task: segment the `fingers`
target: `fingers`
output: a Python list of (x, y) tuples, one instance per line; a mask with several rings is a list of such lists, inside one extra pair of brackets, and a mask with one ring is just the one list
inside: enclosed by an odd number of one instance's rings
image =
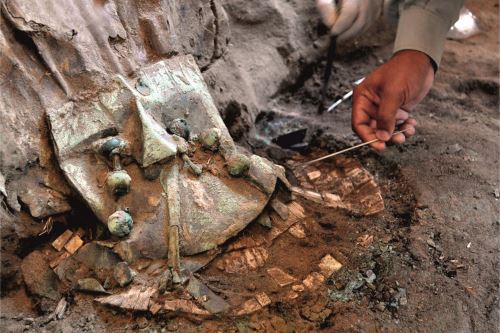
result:
[(335, 23), (337, 19), (337, 15), (338, 15), (335, 2), (334, 0), (316, 0), (317, 7), (320, 14), (322, 18), (324, 24), (328, 27), (332, 27)]
[[(384, 103), (376, 95), (372, 94), (364, 86), (360, 86), (354, 89), (353, 101), (352, 122), (352, 127), (356, 134), (365, 142), (377, 139), (381, 128), (387, 131), (387, 136), (383, 138), (384, 140), (370, 144), (375, 150), (382, 151), (386, 148), (386, 142), (400, 144), (405, 142), (406, 138), (410, 137), (415, 134), (415, 127), (417, 123), (415, 119), (410, 117), (408, 112), (398, 107), (397, 101), (393, 101), (392, 104)], [(405, 133), (399, 133), (392, 136), (396, 124)], [(382, 112), (382, 105), (384, 105), (386, 112), (390, 115), (385, 117), (379, 113)], [(380, 124), (381, 120), (387, 122), (382, 125)], [(386, 127), (389, 122), (389, 128)]]
[[(390, 142), (397, 144), (401, 144), (405, 142), (407, 138), (408, 138), (414, 135), (416, 131), (415, 126), (416, 128), (417, 122), (414, 118), (409, 118), (409, 116), (407, 112), (402, 110), (398, 110), (398, 114), (403, 114), (403, 116), (407, 118), (399, 124), (399, 130), (404, 132), (403, 133), (399, 133), (392, 136)], [(402, 120), (397, 119), (397, 123)]]
[[(376, 127), (375, 117), (377, 110), (377, 105), (373, 102), (374, 98), (367, 91), (362, 88), (356, 88), (354, 92), (353, 98), (352, 127), (356, 134), (360, 137), (363, 142), (367, 142), (376, 139), (375, 131)], [(385, 150), (385, 143), (380, 141), (371, 144), (371, 147), (379, 151)]]
[(338, 35), (338, 40), (341, 41), (346, 40), (359, 34), (360, 34), (365, 27), (366, 25), (366, 17), (367, 16), (362, 13), (358, 13), (355, 20), (350, 27), (349, 27), (343, 32)]
[(402, 103), (396, 94), (388, 93), (390, 94), (385, 93), (382, 97), (376, 117), (377, 123), (376, 137), (383, 141), (389, 141), (394, 131), (396, 123), (396, 116), (399, 109)]
[(335, 23), (332, 28), (331, 33), (334, 35), (338, 36), (342, 34), (350, 28), (355, 21), (359, 13), (359, 6), (357, 1), (344, 1), (341, 6), (340, 13)]

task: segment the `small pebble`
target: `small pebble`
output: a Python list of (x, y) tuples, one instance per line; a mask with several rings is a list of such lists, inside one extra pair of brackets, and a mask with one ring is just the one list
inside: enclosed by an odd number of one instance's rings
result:
[(375, 307), (377, 310), (382, 312), (384, 311), (386, 306), (385, 307), (385, 303), (381, 302), (380, 302), (376, 304)]

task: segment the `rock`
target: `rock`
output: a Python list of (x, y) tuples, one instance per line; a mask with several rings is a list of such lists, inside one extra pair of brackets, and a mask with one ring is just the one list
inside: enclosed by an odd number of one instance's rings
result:
[(256, 222), (261, 225), (267, 228), (272, 228), (272, 222), (268, 213), (267, 212), (263, 212), (257, 217)]
[(71, 258), (73, 258), (80, 263), (95, 271), (112, 271), (115, 267), (121, 261), (117, 254), (115, 254), (111, 249), (97, 244), (93, 242), (90, 243), (86, 244)]
[(287, 286), (288, 285), (298, 280), (294, 277), (288, 274), (279, 268), (275, 267), (267, 269), (267, 271), (268, 275), (281, 287)]
[(114, 278), (120, 286), (121, 287), (123, 287), (129, 284), (133, 280), (134, 276), (133, 272), (131, 270), (126, 262), (120, 262), (115, 266), (114, 271), (114, 275), (113, 273)]
[(233, 154), (229, 156), (226, 160), (227, 170), (228, 168), (228, 173), (232, 176), (236, 177), (244, 175), (249, 169), (250, 167), (250, 160), (246, 155), (237, 153), (238, 154)]
[(430, 238), (429, 237), (426, 241), (429, 246), (433, 248), (436, 248), (437, 247), (434, 241)]
[(61, 298), (57, 305), (55, 310), (54, 311), (55, 318), (59, 320), (63, 318), (65, 313), (68, 306), (68, 303), (64, 297), (62, 298)]
[(138, 249), (134, 246), (134, 244), (128, 241), (121, 241), (113, 247), (113, 252), (114, 252), (123, 260), (130, 264), (141, 258), (141, 254), (140, 254)]
[(451, 145), (446, 148), (446, 153), (449, 154), (455, 154), (461, 151), (462, 151), (463, 147), (459, 144), (458, 143)]
[(321, 177), (321, 171), (317, 170), (312, 171), (307, 173), (307, 178), (311, 181), (313, 181)]
[(201, 143), (203, 148), (207, 149), (214, 152), (218, 150), (219, 148), (220, 143), (221, 133), (220, 129), (216, 128), (210, 128), (205, 130), (200, 134), (199, 139)]
[(70, 239), (73, 234), (74, 233), (70, 230), (65, 230), (57, 239), (52, 242), (52, 246), (58, 251), (61, 251), (64, 246)]
[(30, 185), (30, 186), (20, 191), (19, 198), (29, 209), (31, 216), (38, 219), (42, 219), (52, 215), (65, 213), (70, 211), (71, 207), (64, 196), (64, 195), (52, 189), (46, 187), (42, 187), (38, 185)]
[(50, 260), (49, 266), (53, 269), (58, 266), (61, 262), (70, 256), (70, 253), (69, 253), (65, 251), (63, 253), (51, 261)]
[(171, 134), (177, 135), (178, 136), (186, 140), (190, 139), (191, 128), (185, 119), (181, 118), (176, 118), (169, 123), (167, 127), (167, 131)]
[(79, 279), (77, 282), (77, 290), (82, 291), (94, 293), (107, 293), (107, 292), (103, 287), (100, 282), (93, 278), (85, 278), (83, 279)]
[(154, 288), (142, 286), (133, 286), (128, 290), (122, 293), (117, 294), (98, 298), (97, 297), (96, 301), (102, 304), (114, 306), (119, 307), (126, 310), (143, 311), (148, 311), (151, 297), (158, 291)]
[(219, 314), (229, 311), (230, 305), (226, 302), (219, 296), (212, 292), (208, 287), (192, 276), (191, 276), (187, 285), (186, 290), (192, 297), (196, 299), (198, 303), (202, 305), (208, 311), (213, 314)]
[(5, 198), (7, 197), (6, 186), (5, 187), (6, 181), (4, 176), (0, 171), (0, 194), (4, 196)]
[(45, 298), (55, 301), (59, 301), (61, 295), (60, 295), (57, 275), (50, 268), (45, 256), (39, 251), (33, 251), (24, 258), (21, 264), (22, 275), (27, 288), (31, 294), (38, 297)]
[(132, 217), (126, 212), (122, 210), (119, 210), (109, 216), (108, 221), (108, 228), (111, 234), (119, 237), (123, 237), (129, 234), (131, 231), (133, 223)]
[(394, 299), (397, 301), (400, 306), (406, 306), (408, 302), (406, 293), (406, 289), (402, 288), (398, 288), (398, 290), (396, 294), (394, 295)]
[(367, 270), (366, 273), (366, 279), (365, 279), (367, 283), (372, 284), (374, 282), (376, 278), (376, 274), (371, 270)]
[(321, 272), (325, 278), (329, 278), (333, 273), (341, 269), (343, 265), (339, 262), (329, 254), (328, 254), (323, 257), (318, 265), (321, 271)]
[(384, 302), (380, 302), (375, 305), (375, 309), (376, 309), (381, 312), (383, 312), (385, 310), (386, 306)]
[(271, 241), (280, 235), (305, 217), (303, 207), (299, 204), (294, 201), (287, 205), (289, 211), (289, 215), (287, 220), (283, 220), (276, 214), (271, 215), (273, 226), (270, 233), (268, 233), (267, 237), (268, 241)]
[(83, 240), (79, 236), (75, 234), (65, 245), (64, 247), (70, 254), (74, 254), (83, 244)]
[(283, 220), (287, 220), (289, 216), (289, 210), (287, 206), (279, 200), (277, 198), (274, 198), (270, 201), (270, 205), (273, 209)]

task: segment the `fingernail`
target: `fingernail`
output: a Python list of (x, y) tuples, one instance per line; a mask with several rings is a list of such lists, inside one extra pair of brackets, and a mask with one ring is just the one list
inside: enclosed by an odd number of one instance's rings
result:
[(376, 137), (380, 140), (384, 141), (388, 141), (391, 137), (389, 133), (390, 132), (388, 132), (384, 130), (377, 130), (376, 133)]

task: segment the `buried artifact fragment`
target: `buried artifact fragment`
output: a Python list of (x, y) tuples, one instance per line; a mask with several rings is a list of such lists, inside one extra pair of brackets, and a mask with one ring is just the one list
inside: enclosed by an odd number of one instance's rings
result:
[[(115, 248), (128, 249), (130, 263), (140, 258), (159, 259), (169, 258), (169, 267), (183, 269), (181, 257), (197, 254), (215, 248), (240, 231), (261, 214), (276, 186), (278, 167), (264, 158), (239, 153), (215, 106), (193, 57), (188, 55), (175, 57), (143, 67), (137, 74), (137, 79), (130, 79), (117, 75), (97, 96), (85, 100), (71, 101), (57, 109), (51, 109), (47, 113), (56, 156), (64, 176), (86, 202), (100, 221), (107, 225), (111, 234), (121, 238)], [(177, 174), (174, 187), (161, 185), (175, 169)], [(144, 94), (133, 87), (139, 80), (141, 89), (147, 86), (148, 93)], [(211, 171), (215, 168), (217, 172), (206, 172), (202, 166), (210, 164)], [(151, 177), (152, 168), (156, 169), (158, 177)], [(150, 198), (159, 198), (152, 206)], [(174, 201), (178, 208), (172, 207)]]

